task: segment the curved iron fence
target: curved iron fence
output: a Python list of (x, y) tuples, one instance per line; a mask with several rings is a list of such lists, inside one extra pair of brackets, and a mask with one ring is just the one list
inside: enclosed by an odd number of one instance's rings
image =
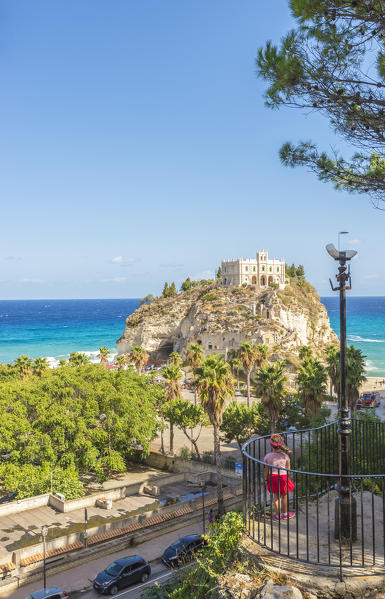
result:
[[(374, 571), (385, 568), (385, 423), (358, 419), (352, 421), (352, 432), (350, 436), (350, 476), (338, 475), (338, 438), (336, 422), (314, 429), (281, 433), (291, 452), (291, 469), (274, 467), (264, 462), (264, 457), (270, 450), (269, 435), (252, 439), (243, 445), (244, 524), (247, 535), (260, 545), (281, 555), (310, 563), (338, 567), (342, 578), (344, 567), (362, 567), (375, 566)], [(296, 486), (288, 495), (281, 492), (281, 484), (287, 476)], [(277, 491), (275, 495), (268, 491), (266, 479), (272, 487), (274, 473), (278, 477)], [(340, 530), (349, 530), (348, 538), (344, 537)], [(344, 518), (351, 520), (341, 529)], [(341, 501), (345, 509), (341, 509)]]

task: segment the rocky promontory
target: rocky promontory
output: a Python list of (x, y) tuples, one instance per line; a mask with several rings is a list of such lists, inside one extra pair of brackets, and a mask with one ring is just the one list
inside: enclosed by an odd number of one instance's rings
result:
[(299, 348), (304, 345), (310, 346), (316, 355), (321, 353), (328, 344), (336, 342), (337, 338), (331, 328), (327, 312), (314, 288), (303, 279), (295, 279), (283, 289), (267, 288), (257, 292), (249, 288), (237, 287), (225, 287), (214, 281), (169, 298), (157, 298), (152, 303), (144, 304), (126, 319), (125, 330), (117, 342), (118, 353), (123, 354), (130, 351), (134, 345), (141, 345), (148, 351), (151, 360), (166, 359), (173, 350), (179, 352), (183, 358), (189, 343), (200, 343), (206, 353), (220, 352), (225, 353), (232, 349), (237, 350), (243, 341), (266, 344), (272, 353), (295, 363)]

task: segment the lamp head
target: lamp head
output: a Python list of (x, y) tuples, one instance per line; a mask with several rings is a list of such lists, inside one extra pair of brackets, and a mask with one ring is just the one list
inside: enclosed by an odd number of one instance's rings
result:
[(337, 250), (333, 244), (329, 244), (325, 246), (328, 253), (332, 258), (341, 262), (346, 262), (347, 260), (351, 260), (357, 253), (357, 251), (353, 250), (349, 250), (341, 251)]

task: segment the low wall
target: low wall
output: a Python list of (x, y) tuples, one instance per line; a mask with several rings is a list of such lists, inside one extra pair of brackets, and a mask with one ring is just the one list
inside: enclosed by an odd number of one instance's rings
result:
[[(185, 480), (192, 480), (191, 475), (208, 472), (213, 474), (215, 477), (211, 476), (211, 480), (215, 482), (216, 469), (215, 465), (205, 463), (192, 460), (185, 460), (176, 456), (165, 456), (156, 452), (151, 452), (147, 458), (143, 460), (144, 463), (150, 466), (158, 469), (167, 470), (177, 473), (181, 472), (185, 473)], [(224, 484), (231, 487), (241, 485), (242, 481), (241, 477), (230, 471), (224, 469), (223, 474), (223, 480)], [(201, 477), (207, 479), (206, 475)]]
[[(197, 505), (201, 500), (201, 496), (196, 499), (171, 505), (169, 506), (161, 506), (157, 505), (147, 510), (141, 514), (111, 521), (101, 525), (87, 529), (88, 536), (89, 538), (95, 535), (100, 535), (113, 530), (123, 528), (139, 522), (143, 526), (148, 519), (161, 514), (176, 512), (183, 507), (191, 507), (195, 512)], [(78, 531), (65, 535), (66, 534), (51, 540), (47, 539), (46, 546), (47, 551), (74, 544), (82, 540), (82, 533)], [(20, 560), (36, 554), (43, 553), (43, 542), (27, 547), (15, 550), (12, 555), (13, 563), (20, 564)], [(216, 490), (211, 493), (204, 496), (207, 503), (211, 499), (216, 497)]]
[(50, 495), (49, 493), (27, 498), (18, 500), (6, 503), (0, 505), (0, 517), (11, 515), (20, 512), (48, 505), (49, 503)]
[(161, 487), (168, 484), (175, 484), (186, 480), (185, 473), (174, 473), (167, 476), (157, 477), (150, 477), (144, 481), (128, 485), (124, 485), (108, 490), (102, 490), (96, 493), (73, 500), (63, 501), (50, 493), (14, 501), (0, 505), (0, 517), (7, 516), (20, 512), (48, 505), (62, 513), (84, 508), (94, 506), (97, 500), (101, 498), (110, 499), (114, 501), (133, 495), (140, 493), (144, 487), (150, 484), (154, 484)]

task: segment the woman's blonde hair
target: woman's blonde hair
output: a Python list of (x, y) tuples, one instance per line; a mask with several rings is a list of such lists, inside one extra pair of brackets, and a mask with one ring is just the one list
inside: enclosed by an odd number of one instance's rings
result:
[(270, 442), (271, 446), (275, 448), (279, 448), (286, 452), (286, 453), (290, 454), (293, 452), (283, 443), (283, 439), (281, 435), (277, 434), (273, 434), (272, 436), (271, 434)]

